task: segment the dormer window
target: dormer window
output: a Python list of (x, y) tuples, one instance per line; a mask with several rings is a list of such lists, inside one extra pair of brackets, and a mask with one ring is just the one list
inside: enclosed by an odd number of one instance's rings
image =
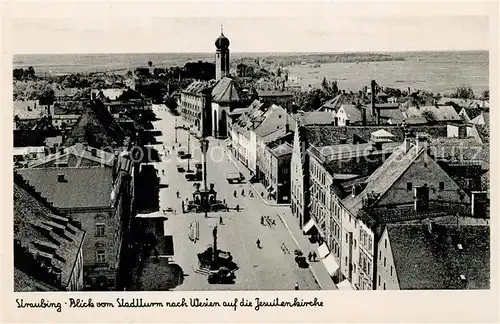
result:
[(457, 246), (458, 250), (462, 251), (463, 249), (463, 248), (462, 244), (457, 244)]
[(63, 183), (61, 182), (66, 182), (66, 180), (64, 174), (58, 174), (58, 182)]

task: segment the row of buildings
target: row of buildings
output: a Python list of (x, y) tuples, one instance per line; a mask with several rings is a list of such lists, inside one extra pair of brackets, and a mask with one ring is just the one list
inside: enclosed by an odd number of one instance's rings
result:
[[(144, 117), (151, 111), (138, 94), (129, 89), (98, 89), (90, 91), (90, 97), (76, 99), (71, 95), (57, 96), (52, 107), (15, 103), (15, 112), (38, 111), (32, 118), (25, 118), (20, 113), (14, 121), (18, 127), (14, 129), (14, 275), (16, 291), (99, 290), (114, 290), (123, 283), (122, 263), (127, 250), (132, 222), (136, 212), (137, 181), (141, 164), (132, 154), (132, 147), (143, 146), (142, 135), (149, 127)], [(56, 125), (54, 111), (72, 121), (62, 125)]]
[(182, 118), (206, 136), (230, 137), (230, 146), (234, 154), (252, 175), (251, 182), (260, 181), (266, 189), (265, 198), (288, 204), (304, 234), (317, 243), (318, 254), (336, 286), (354, 290), (417, 289), (489, 289), (489, 105), (483, 102), (421, 96), (419, 92), (410, 92), (399, 98), (390, 98), (374, 80), (356, 96), (343, 91), (335, 98), (325, 103), (317, 112), (297, 112), (290, 109), (293, 99), (284, 92), (266, 98), (252, 95), (251, 91), (241, 92), (235, 80), (228, 76), (229, 41), (222, 36), (216, 42), (217, 79), (210, 83), (195, 82), (182, 93), (180, 105)]

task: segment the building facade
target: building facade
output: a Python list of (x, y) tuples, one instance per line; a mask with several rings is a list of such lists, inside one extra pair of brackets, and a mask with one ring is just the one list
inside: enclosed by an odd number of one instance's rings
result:
[(60, 152), (46, 157), (37, 163), (33, 163), (31, 167), (18, 170), (19, 175), (43, 197), (55, 207), (62, 211), (67, 217), (76, 222), (87, 232), (87, 238), (83, 245), (83, 262), (84, 282), (87, 289), (102, 290), (115, 289), (121, 255), (121, 245), (125, 234), (129, 229), (134, 210), (135, 170), (136, 166), (127, 158), (95, 149), (82, 148), (81, 143)]
[(190, 125), (195, 133), (199, 136), (207, 136), (211, 134), (211, 120), (210, 116), (211, 110), (211, 86), (209, 82), (199, 81), (195, 81), (189, 85), (186, 89), (181, 92), (179, 103), (179, 108), (182, 119)]

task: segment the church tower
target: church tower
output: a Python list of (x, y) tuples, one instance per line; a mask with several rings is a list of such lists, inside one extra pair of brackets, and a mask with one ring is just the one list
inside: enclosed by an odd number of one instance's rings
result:
[(215, 40), (216, 52), (215, 58), (216, 64), (216, 80), (220, 80), (222, 77), (229, 76), (229, 46), (230, 44), (229, 39), (224, 36), (222, 26), (221, 29), (221, 35)]

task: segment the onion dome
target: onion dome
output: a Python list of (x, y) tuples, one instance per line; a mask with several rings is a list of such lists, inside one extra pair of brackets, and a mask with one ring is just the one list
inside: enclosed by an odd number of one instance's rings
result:
[(217, 39), (216, 38), (215, 45), (217, 49), (228, 48), (230, 44), (229, 40), (228, 38), (224, 36), (222, 29), (221, 27), (221, 34)]

